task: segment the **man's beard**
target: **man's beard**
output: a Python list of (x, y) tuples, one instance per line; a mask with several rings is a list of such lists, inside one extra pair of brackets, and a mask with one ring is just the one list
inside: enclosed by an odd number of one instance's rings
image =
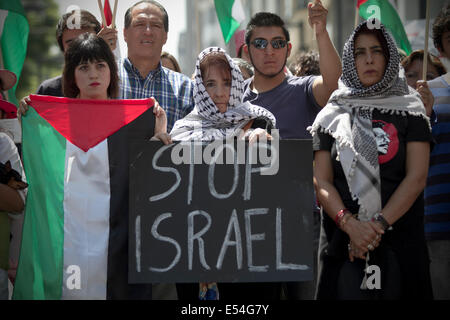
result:
[(254, 63), (252, 57), (250, 50), (247, 52), (249, 53), (249, 57), (254, 69), (265, 78), (273, 78), (277, 76), (282, 72), (283, 72), (287, 62), (288, 52), (287, 50), (283, 65), (279, 71), (273, 74), (267, 74), (258, 69)]

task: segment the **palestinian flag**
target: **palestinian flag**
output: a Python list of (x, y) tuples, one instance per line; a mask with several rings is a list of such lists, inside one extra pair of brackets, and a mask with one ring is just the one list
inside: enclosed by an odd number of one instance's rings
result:
[(31, 106), (23, 120), (23, 156), (24, 166), (29, 185), (19, 263), (13, 296), (14, 299), (106, 299), (151, 298), (151, 285), (128, 285), (128, 202), (129, 170), (128, 148), (132, 139), (149, 139), (154, 135), (153, 99), (133, 100), (87, 100), (31, 95)]
[(106, 21), (106, 25), (108, 26), (112, 24), (112, 11), (109, 2), (109, 0), (105, 0), (104, 5), (104, 13)]
[(0, 44), (1, 48), (0, 53), (0, 67), (11, 71), (15, 73), (17, 77), (17, 82), (13, 88), (8, 91), (8, 100), (17, 105), (17, 100), (15, 96), (15, 92), (22, 69), (26, 54), (29, 29), (29, 25), (22, 5), (19, 0), (0, 0)]
[(412, 51), (411, 46), (408, 39), (402, 23), (397, 13), (397, 12), (388, 0), (357, 0), (357, 8), (361, 17), (365, 19), (376, 18), (390, 31), (396, 42), (398, 47), (405, 51), (408, 56)]
[(231, 38), (236, 30), (239, 26), (241, 22), (245, 21), (245, 15), (244, 10), (242, 4), (240, 0), (214, 0), (217, 15), (220, 25), (224, 39), (225, 43), (228, 43)]
[[(104, 5), (104, 13), (106, 21), (107, 26), (110, 26), (112, 23), (112, 12), (111, 7), (109, 3), (109, 0), (105, 0)], [(121, 56), (119, 41), (117, 41), (115, 50), (113, 52), (115, 56), (117, 61), (120, 60)], [(117, 15), (116, 18), (117, 20)]]

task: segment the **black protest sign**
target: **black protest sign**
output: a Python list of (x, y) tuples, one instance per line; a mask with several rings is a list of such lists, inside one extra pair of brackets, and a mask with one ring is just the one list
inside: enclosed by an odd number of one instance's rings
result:
[(312, 279), (312, 225), (313, 196), (312, 175), (312, 153), (311, 140), (277, 140), (268, 145), (263, 143), (257, 148), (249, 148), (244, 141), (221, 141), (210, 144), (195, 142), (180, 143), (164, 146), (157, 141), (134, 142), (130, 148), (129, 279), (129, 283), (219, 281), (232, 282), (306, 281)]

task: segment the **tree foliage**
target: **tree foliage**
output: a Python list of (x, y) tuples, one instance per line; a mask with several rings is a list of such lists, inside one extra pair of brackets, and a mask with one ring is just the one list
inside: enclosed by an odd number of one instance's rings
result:
[(63, 56), (57, 45), (55, 34), (56, 34), (56, 26), (60, 16), (58, 9), (58, 4), (53, 0), (21, 0), (29, 23), (30, 30), (28, 39), (27, 54), (16, 93), (17, 98), (19, 99), (28, 94), (36, 92), (38, 85), (44, 80), (57, 75), (61, 73), (63, 61)]

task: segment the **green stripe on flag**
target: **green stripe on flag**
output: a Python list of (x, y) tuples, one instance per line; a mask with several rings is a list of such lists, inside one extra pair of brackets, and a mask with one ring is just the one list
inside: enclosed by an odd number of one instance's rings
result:
[[(381, 22), (390, 32), (394, 38), (396, 42), (398, 47), (405, 51), (408, 56), (412, 51), (410, 43), (408, 39), (401, 20), (396, 11), (394, 7), (386, 0), (368, 0), (364, 2), (359, 4), (359, 15), (366, 20), (370, 18), (378, 18)], [(379, 8), (378, 9), (370, 6), (375, 6)], [(376, 15), (379, 13), (379, 17)]]
[(239, 26), (241, 22), (236, 21), (232, 15), (233, 7), (235, 0), (214, 0), (216, 12), (225, 42), (227, 44)]
[(18, 0), (4, 0), (0, 1), (0, 9), (1, 9), (17, 13), (21, 15), (25, 16), (25, 11), (20, 1)]
[[(1, 1), (0, 6), (0, 10), (4, 10), (8, 12), (5, 20), (3, 23), (3, 32), (0, 38), (1, 52), (3, 60), (3, 68), (14, 72), (19, 80), (26, 54), (29, 29), (29, 25), (20, 1), (16, 0), (14, 1)], [(8, 91), (8, 95), (9, 101), (17, 105), (18, 103), (15, 93), (15, 91), (19, 81), (17, 81), (15, 86)]]
[(29, 184), (26, 205), (21, 248), (13, 299), (60, 299), (62, 294), (64, 230), (64, 211), (63, 207), (66, 141), (57, 131), (31, 107), (22, 120), (23, 124), (23, 158), (26, 177)]

